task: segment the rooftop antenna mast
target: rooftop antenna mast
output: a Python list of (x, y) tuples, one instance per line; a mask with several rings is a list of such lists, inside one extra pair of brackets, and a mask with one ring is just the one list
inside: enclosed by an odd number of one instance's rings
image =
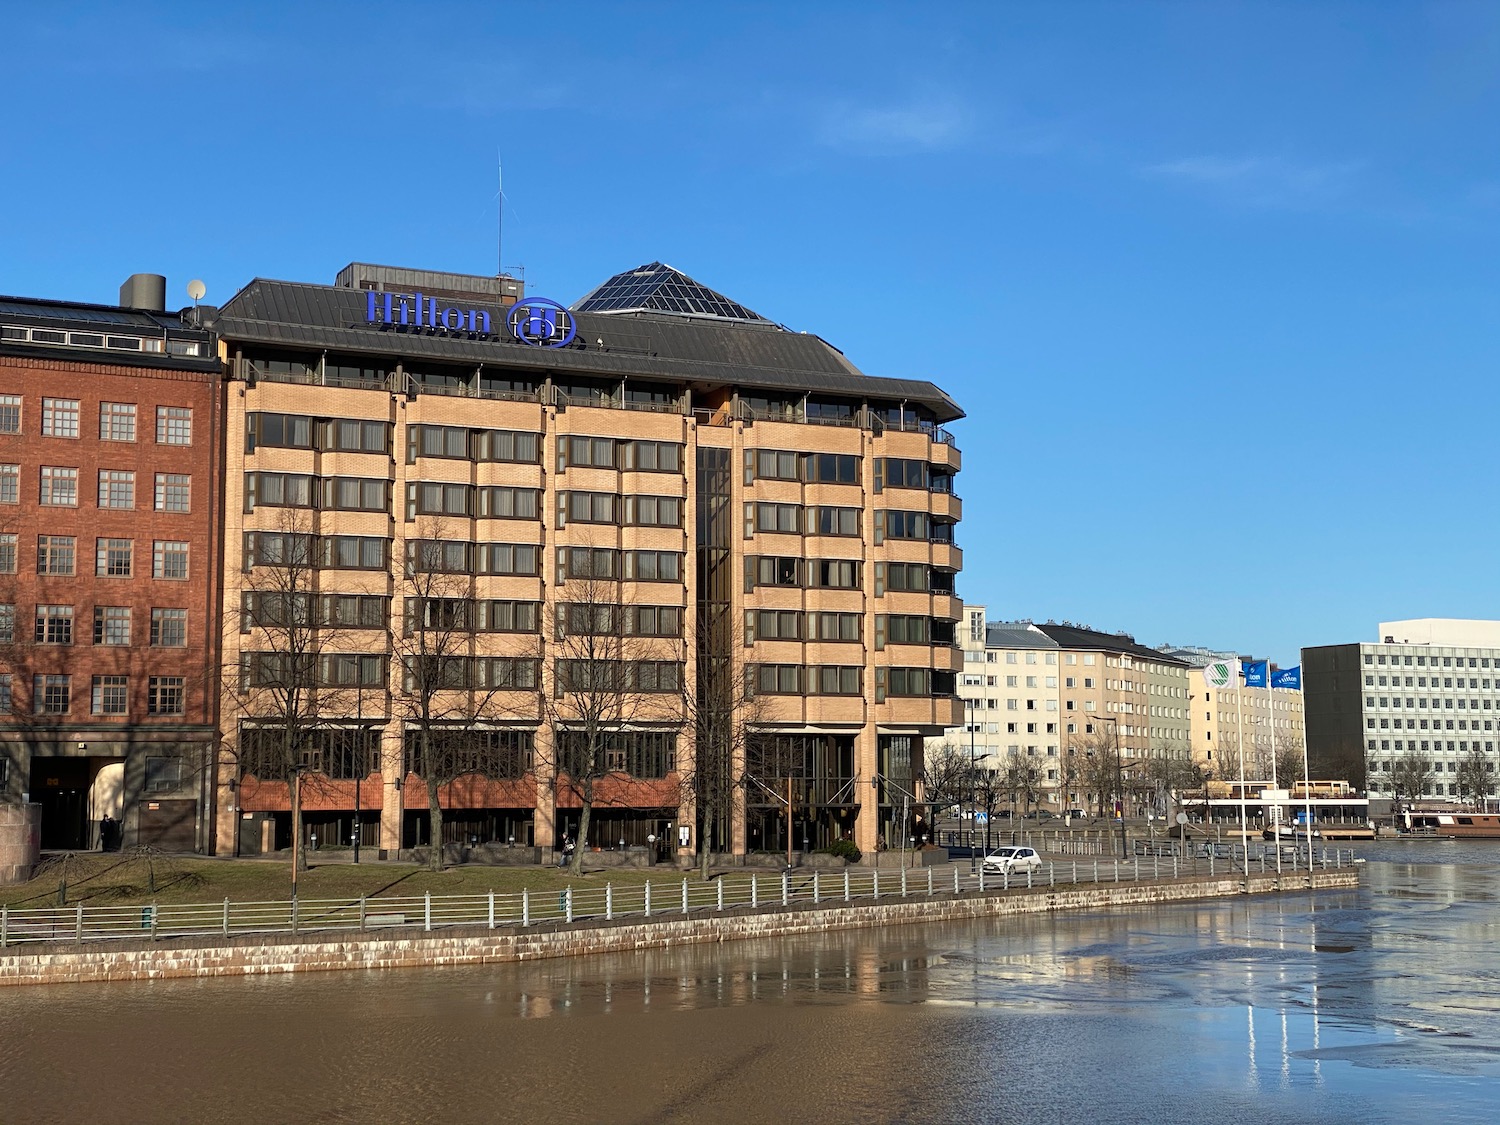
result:
[(497, 185), (498, 189), (497, 200), (497, 277), (503, 276), (503, 208), (504, 204), (503, 187), (503, 162), (497, 152)]

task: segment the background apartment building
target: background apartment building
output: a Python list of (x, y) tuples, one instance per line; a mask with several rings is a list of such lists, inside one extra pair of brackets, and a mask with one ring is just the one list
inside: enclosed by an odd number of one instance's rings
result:
[(164, 279), (139, 274), (122, 287), (120, 307), (0, 297), (0, 798), (41, 804), (43, 848), (96, 848), (105, 814), (121, 824), (117, 845), (151, 844), (172, 849), (204, 848), (211, 837), (212, 753), (215, 735), (222, 409), (221, 365), (191, 313), (164, 313)]
[(1450, 619), (1420, 619), (1380, 623), (1379, 642), (1307, 647), (1302, 650), (1309, 755), (1314, 776), (1345, 780), (1369, 794), (1373, 807), (1398, 797), (1398, 774), (1404, 759), (1416, 764), (1411, 776), (1420, 792), (1399, 795), (1457, 803), (1471, 798), (1475, 785), (1469, 778), (1492, 779), (1496, 772), (1496, 722), (1500, 708), (1500, 622)]
[(972, 733), (993, 757), (981, 765), (1003, 772), (1019, 764), (1034, 785), (1039, 806), (1053, 810), (1083, 806), (1105, 788), (1104, 764), (1118, 752), (1128, 791), (1139, 791), (1146, 802), (1152, 779), (1165, 778), (1166, 771), (1149, 763), (1187, 762), (1190, 754), (1189, 687), (1185, 661), (1139, 644), (1127, 634), (1104, 633), (1069, 623), (1002, 622), (987, 625), (978, 640), (983, 607), (965, 606), (964, 671), (959, 689), (965, 700), (965, 726), (948, 731), (949, 742), (963, 747)]
[[(391, 849), (429, 840), (428, 803), (416, 758), (435, 729), (458, 749), (441, 789), (447, 841), (509, 841), (548, 849), (579, 829), (581, 743), (591, 726), (604, 730), (608, 768), (592, 779), (595, 813), (586, 846), (644, 845), (651, 836), (693, 849), (703, 829), (719, 851), (780, 850), (790, 830), (796, 846), (818, 847), (846, 834), (868, 851), (918, 804), (922, 744), (957, 722), (958, 452), (942, 425), (962, 412), (930, 382), (866, 377), (818, 337), (786, 330), (658, 262), (613, 277), (570, 309), (522, 301), (515, 280), (444, 275), (438, 296), (433, 275), (351, 265), (332, 287), (255, 280), (225, 305), (216, 324), (230, 368), (226, 478), (225, 682), (219, 849), (248, 851), (287, 844), (294, 776), (313, 832)], [(710, 773), (698, 751), (706, 703), (730, 691), (747, 726)], [(278, 757), (290, 706), (302, 709), (300, 758)], [(582, 697), (603, 690), (614, 698), (591, 717)], [(617, 672), (599, 681), (600, 650)], [(289, 704), (290, 678), (305, 689)]]
[(1162, 651), (1189, 664), (1191, 761), (1212, 780), (1235, 781), (1239, 776), (1240, 757), (1243, 749), (1246, 780), (1271, 782), (1274, 769), (1278, 781), (1303, 774), (1304, 697), (1301, 689), (1273, 688), (1245, 688), (1237, 677), (1233, 686), (1218, 688), (1205, 680), (1202, 670), (1214, 661), (1225, 661), (1238, 670), (1242, 661), (1257, 658), (1192, 646), (1163, 646)]

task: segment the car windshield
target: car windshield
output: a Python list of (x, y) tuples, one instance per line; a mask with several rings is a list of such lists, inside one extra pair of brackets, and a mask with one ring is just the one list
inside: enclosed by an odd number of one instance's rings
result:
[(1019, 849), (1013, 848), (1006, 848), (1000, 850), (995, 853), (997, 857), (1004, 858), (1012, 858), (1018, 856), (1020, 853)]

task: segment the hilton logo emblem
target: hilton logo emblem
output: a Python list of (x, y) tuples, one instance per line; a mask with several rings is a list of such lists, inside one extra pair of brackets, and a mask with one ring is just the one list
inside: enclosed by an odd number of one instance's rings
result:
[(562, 305), (549, 299), (534, 297), (520, 301), (510, 309), (507, 315), (507, 323), (513, 335), (518, 342), (540, 347), (560, 348), (569, 345), (577, 336), (577, 326), (573, 315)]

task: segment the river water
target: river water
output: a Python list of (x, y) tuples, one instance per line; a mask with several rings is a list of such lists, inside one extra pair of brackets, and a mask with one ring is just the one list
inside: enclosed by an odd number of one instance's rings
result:
[(1419, 1122), (1473, 1122), (1500, 1111), (1500, 842), (1386, 841), (1364, 846), (1366, 881), (1358, 890), (903, 928), (494, 967), (0, 990), (0, 1121), (11, 1122), (768, 1122)]

